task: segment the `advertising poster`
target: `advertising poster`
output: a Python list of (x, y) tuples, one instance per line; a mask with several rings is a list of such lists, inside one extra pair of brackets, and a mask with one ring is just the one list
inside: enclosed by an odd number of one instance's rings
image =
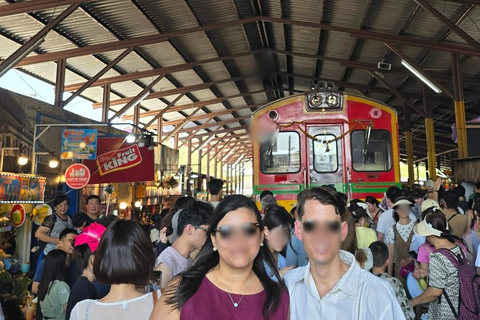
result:
[(61, 139), (61, 159), (85, 159), (92, 160), (96, 159), (97, 151), (97, 139), (98, 133), (96, 129), (63, 129)]

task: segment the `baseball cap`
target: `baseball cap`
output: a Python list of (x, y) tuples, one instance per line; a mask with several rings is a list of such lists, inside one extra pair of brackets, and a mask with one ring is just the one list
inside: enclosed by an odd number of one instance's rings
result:
[(169, 242), (172, 244), (176, 241), (177, 237), (178, 221), (179, 215), (182, 210), (183, 209), (179, 209), (174, 215), (172, 218), (171, 224), (172, 226), (173, 232), (170, 237)]
[(440, 207), (437, 201), (431, 199), (428, 199), (424, 200), (421, 206), (421, 211), (423, 212), (428, 209), (434, 207), (438, 209), (440, 209)]
[(427, 223), (425, 219), (424, 220), (414, 226), (414, 233), (420, 236), (425, 236), (423, 237), (431, 236), (435, 236), (440, 237), (442, 233), (441, 231), (434, 228), (433, 227), (430, 223)]
[(425, 185), (427, 189), (431, 189), (433, 190), (435, 186), (435, 183), (431, 180), (427, 180)]

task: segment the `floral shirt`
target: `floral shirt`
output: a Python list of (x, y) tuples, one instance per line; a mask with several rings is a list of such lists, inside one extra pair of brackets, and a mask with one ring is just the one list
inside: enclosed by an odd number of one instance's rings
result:
[(399, 303), (404, 313), (407, 320), (411, 320), (415, 319), (415, 314), (412, 306), (401, 283), (397, 278), (389, 276), (387, 272), (382, 274), (375, 274), (379, 277), (390, 283), (393, 289)]

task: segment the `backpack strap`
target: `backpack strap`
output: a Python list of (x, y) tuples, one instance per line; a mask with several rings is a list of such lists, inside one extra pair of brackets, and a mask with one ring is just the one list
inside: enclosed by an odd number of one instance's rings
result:
[(458, 212), (456, 213), (446, 221), (449, 222), (451, 221), (449, 220), (451, 220), (458, 215), (460, 214)]
[(458, 312), (456, 312), (452, 302), (448, 296), (445, 290), (442, 290), (442, 294), (443, 294), (452, 312), (455, 318), (458, 318), (459, 314), (456, 313)]

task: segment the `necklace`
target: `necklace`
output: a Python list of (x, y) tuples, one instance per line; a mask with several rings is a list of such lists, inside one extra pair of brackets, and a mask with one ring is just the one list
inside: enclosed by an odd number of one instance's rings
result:
[[(235, 309), (236, 308), (237, 308), (243, 299), (244, 296), (246, 291), (247, 290), (250, 283), (251, 278), (251, 274), (247, 282), (247, 284), (243, 293), (240, 298), (238, 302), (235, 302), (232, 297), (230, 293), (230, 292), (227, 291), (227, 293)], [(217, 281), (219, 281), (223, 285), (227, 287), (229, 287), (230, 286), (226, 286), (224, 282), (219, 279), (215, 273), (214, 275)]]

